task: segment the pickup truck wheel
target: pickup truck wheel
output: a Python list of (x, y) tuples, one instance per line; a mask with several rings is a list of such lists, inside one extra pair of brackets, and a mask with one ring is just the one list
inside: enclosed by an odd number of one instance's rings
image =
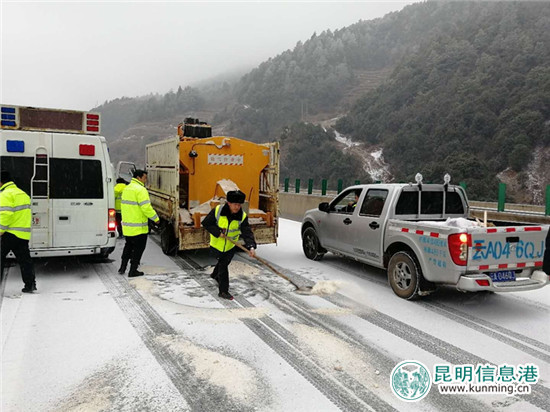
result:
[(169, 255), (174, 254), (177, 249), (177, 240), (174, 234), (173, 224), (163, 220), (160, 230), (161, 244), (161, 248), (164, 254)]
[(415, 259), (411, 254), (402, 251), (394, 254), (389, 261), (387, 273), (389, 282), (395, 294), (402, 298), (411, 300), (417, 298), (418, 296), (421, 273), (420, 269)]
[(321, 260), (324, 255), (323, 249), (321, 248), (318, 237), (316, 234), (315, 229), (309, 226), (302, 234), (302, 244), (304, 253), (306, 256), (308, 258), (316, 261)]

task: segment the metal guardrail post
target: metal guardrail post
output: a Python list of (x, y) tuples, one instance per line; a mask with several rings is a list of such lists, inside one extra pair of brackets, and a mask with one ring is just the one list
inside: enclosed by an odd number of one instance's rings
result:
[(550, 216), (550, 185), (547, 185), (546, 188), (546, 201), (545, 214), (546, 216)]
[(295, 184), (295, 193), (299, 193), (300, 191), (300, 179), (296, 179)]
[(323, 196), (326, 195), (327, 189), (327, 181), (328, 180), (324, 179), (322, 181), (322, 194)]
[(289, 188), (289, 178), (285, 178), (284, 181), (284, 192), (288, 192)]
[(342, 191), (343, 187), (343, 181), (342, 179), (338, 179), (338, 183), (337, 192), (340, 193)]
[(504, 183), (499, 183), (498, 201), (498, 205), (497, 209), (499, 212), (503, 212), (505, 208), (506, 188), (506, 184)]
[(465, 192), (467, 188), (467, 186), (466, 182), (462, 181), (463, 182), (459, 182), (459, 184), (464, 190)]
[(358, 185), (360, 184), (360, 180), (355, 180), (355, 183), (353, 184)]
[(309, 179), (308, 182), (308, 194), (312, 194), (313, 188), (313, 179)]

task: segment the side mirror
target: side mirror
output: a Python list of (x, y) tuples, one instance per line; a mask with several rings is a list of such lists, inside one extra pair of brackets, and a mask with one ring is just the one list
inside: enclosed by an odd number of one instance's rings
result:
[(324, 212), (329, 213), (330, 208), (329, 207), (329, 203), (327, 202), (321, 202), (318, 207), (320, 211)]

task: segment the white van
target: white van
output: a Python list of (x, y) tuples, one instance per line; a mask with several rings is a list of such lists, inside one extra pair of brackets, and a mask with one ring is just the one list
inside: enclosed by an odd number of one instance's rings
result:
[(116, 224), (114, 202), (114, 182), (112, 168), (105, 138), (100, 135), (100, 115), (96, 113), (14, 106), (1, 104), (0, 167), (10, 172), (15, 184), (31, 196), (32, 226), (30, 249), (32, 257), (79, 255), (98, 255), (106, 257), (114, 250), (116, 239)]

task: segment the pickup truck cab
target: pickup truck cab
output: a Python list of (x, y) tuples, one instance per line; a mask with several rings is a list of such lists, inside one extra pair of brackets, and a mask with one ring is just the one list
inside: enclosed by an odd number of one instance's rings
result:
[(486, 227), (476, 221), (468, 220), (469, 208), (466, 194), (460, 186), (445, 184), (424, 184), (416, 183), (355, 185), (345, 189), (333, 201), (321, 203), (318, 208), (307, 211), (303, 219), (301, 233), (304, 254), (310, 259), (319, 260), (328, 251), (358, 260), (373, 266), (387, 269), (388, 280), (395, 293), (402, 298), (411, 299), (433, 292), (437, 285), (446, 284), (463, 291), (491, 291), (496, 292), (529, 290), (543, 287), (549, 283), (548, 275), (539, 270), (542, 265), (547, 227), (538, 226)]

